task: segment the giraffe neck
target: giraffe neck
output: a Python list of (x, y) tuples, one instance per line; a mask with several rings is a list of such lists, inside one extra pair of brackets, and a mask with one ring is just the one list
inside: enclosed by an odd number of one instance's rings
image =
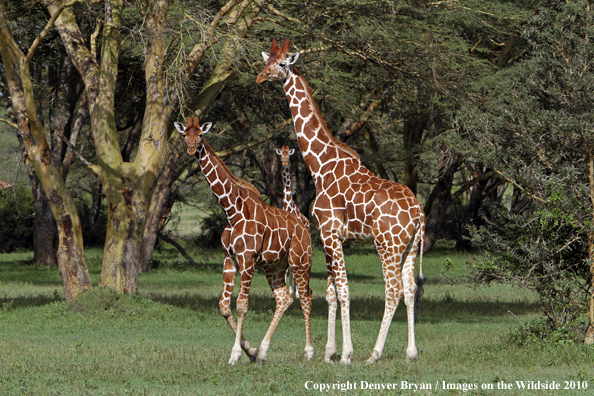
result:
[(289, 166), (285, 166), (283, 170), (284, 188), (283, 205), (283, 209), (288, 212), (293, 204), (291, 185), (291, 176)]
[(339, 159), (356, 161), (360, 166), (359, 156), (350, 148), (336, 139), (329, 130), (320, 113), (311, 91), (305, 79), (297, 70), (295, 68), (285, 82), (284, 88), (293, 118), (296, 133), (301, 151), (305, 161), (317, 185), (321, 181), (324, 175), (323, 165)]
[(205, 178), (209, 184), (212, 192), (216, 197), (220, 205), (223, 209), (229, 222), (236, 217), (239, 212), (239, 201), (241, 197), (240, 191), (241, 187), (236, 183), (236, 178), (216, 155), (208, 144), (205, 141), (201, 148), (196, 154)]

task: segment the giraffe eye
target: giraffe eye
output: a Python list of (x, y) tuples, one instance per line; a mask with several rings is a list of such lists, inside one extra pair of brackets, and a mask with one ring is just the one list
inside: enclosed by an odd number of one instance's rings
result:
[(281, 62), (279, 66), (281, 67), (285, 67), (286, 65), (286, 64), (284, 61), (282, 64)]

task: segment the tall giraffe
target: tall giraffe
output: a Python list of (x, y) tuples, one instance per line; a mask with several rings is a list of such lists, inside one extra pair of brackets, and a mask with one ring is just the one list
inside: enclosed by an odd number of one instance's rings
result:
[[(197, 118), (189, 118), (185, 129), (182, 123), (175, 123), (176, 129), (184, 135), (188, 154), (197, 156), (203, 173), (219, 203), (225, 212), (228, 223), (221, 238), (225, 255), (223, 267), (223, 290), (219, 303), (221, 313), (226, 319), (236, 335), (228, 364), (236, 364), (240, 358), (242, 348), (252, 361), (265, 362), (271, 339), (278, 324), (286, 310), (293, 301), (285, 285), (285, 273), (289, 266), (298, 288), (305, 322), (306, 338), (305, 355), (309, 360), (313, 355), (313, 345), (311, 339), (311, 323), (310, 319), (312, 298), (309, 282), (312, 255), (309, 229), (305, 227), (297, 216), (266, 204), (254, 186), (236, 177), (214, 153), (212, 149), (202, 137), (210, 128), (212, 123), (205, 123), (201, 128)], [(259, 349), (252, 348), (242, 335), (243, 326), (248, 307), (249, 291), (256, 264), (261, 267), (275, 296), (276, 306), (274, 316)], [(235, 323), (230, 306), (236, 275), (239, 270), (241, 284), (236, 303), (237, 323)]]
[[(316, 185), (316, 200), (312, 210), (313, 219), (319, 229), (326, 256), (328, 280), (327, 287), (327, 299), (329, 307), (328, 339), (325, 352), (325, 361), (329, 363), (336, 352), (335, 329), (337, 298), (341, 305), (343, 340), (341, 363), (350, 363), (353, 350), (350, 329), (349, 307), (350, 297), (342, 246), (344, 240), (355, 240), (374, 243), (381, 260), (385, 287), (385, 310), (376, 344), (367, 362), (372, 363), (381, 357), (392, 318), (399, 302), (403, 296), (407, 308), (408, 330), (407, 361), (417, 357), (414, 332), (415, 303), (422, 294), (422, 286), (425, 279), (422, 274), (422, 252), (425, 223), (425, 215), (415, 195), (405, 186), (379, 178), (367, 169), (353, 150), (336, 139), (325, 124), (306, 81), (293, 65), (298, 58), (299, 53), (288, 53), (290, 40), (286, 39), (280, 50), (276, 38), (272, 43), (270, 54), (262, 52), (266, 65), (255, 82), (282, 80), (292, 115), (300, 149)], [(420, 269), (416, 284), (414, 280), (414, 268), (417, 251), (420, 256)]]
[[(283, 205), (283, 210), (296, 215), (309, 230), (310, 225), (308, 218), (301, 213), (298, 208), (292, 197), (291, 180), (291, 175), (289, 165), (290, 156), (294, 154), (295, 150), (291, 149), (287, 146), (282, 146), (281, 149), (276, 149), (276, 153), (281, 157), (281, 161), (283, 168), (283, 180), (284, 184)], [(292, 276), (290, 271), (288, 269), (286, 279), (289, 286), (289, 291), (292, 296), (299, 298), (299, 294), (294, 292), (296, 291), (294, 278)]]

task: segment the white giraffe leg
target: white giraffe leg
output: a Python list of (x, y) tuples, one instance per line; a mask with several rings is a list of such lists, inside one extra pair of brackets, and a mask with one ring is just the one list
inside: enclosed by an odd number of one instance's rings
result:
[[(336, 296), (340, 304), (341, 312), (341, 318), (343, 338), (343, 345), (341, 359), (341, 364), (350, 364), (353, 350), (350, 327), (350, 297), (345, 265), (341, 242), (335, 234), (323, 239), (326, 255), (331, 257), (332, 261), (332, 270), (336, 287)], [(330, 308), (329, 310), (329, 342), (330, 338)]]
[(328, 269), (327, 292), (326, 298), (328, 305), (328, 334), (327, 343), (325, 349), (325, 363), (332, 363), (332, 358), (336, 353), (337, 349), (336, 344), (336, 323), (337, 301), (334, 278), (331, 268), (331, 264), (330, 261), (327, 265)]
[(377, 340), (371, 355), (367, 361), (369, 365), (381, 358), (393, 316), (402, 297), (402, 287), (400, 277), (400, 264), (402, 260), (401, 254), (394, 249), (393, 244), (385, 249), (376, 242), (376, 247), (382, 263), (382, 268), (385, 286), (385, 308)]
[(417, 357), (417, 349), (415, 343), (415, 323), (414, 312), (415, 294), (417, 290), (417, 286), (414, 280), (414, 266), (416, 255), (416, 246), (409, 254), (406, 260), (403, 270), (402, 278), (404, 289), (404, 299), (407, 311), (408, 333), (407, 362), (409, 362)]

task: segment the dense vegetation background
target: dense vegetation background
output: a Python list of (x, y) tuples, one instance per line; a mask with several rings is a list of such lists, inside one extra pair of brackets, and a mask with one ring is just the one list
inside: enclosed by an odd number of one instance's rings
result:
[[(594, 171), (592, 151), (592, 114), (593, 16), (590, 1), (443, 1), (309, 2), (245, 1), (195, 1), (79, 2), (62, 11), (65, 17), (43, 29), (58, 8), (37, 2), (2, 1), (2, 39), (9, 43), (12, 36), (25, 55), (31, 53), (28, 76), (23, 73), (19, 85), (30, 78), (33, 103), (21, 106), (11, 87), (13, 73), (7, 73), (8, 55), (4, 54), (1, 90), (5, 123), (0, 134), (0, 181), (15, 182), (15, 190), (0, 191), (0, 210), (10, 212), (0, 228), (2, 252), (28, 248), (35, 241), (36, 263), (58, 265), (63, 220), (53, 232), (55, 210), (45, 201), (50, 175), (35, 160), (23, 122), (37, 113), (37, 140), (46, 137), (53, 165), (65, 184), (54, 189), (65, 199), (71, 197), (74, 206), (63, 210), (80, 219), (82, 240), (86, 246), (101, 246), (107, 241), (129, 238), (137, 248), (136, 263), (146, 272), (156, 263), (150, 259), (159, 237), (186, 246), (192, 238), (200, 246), (216, 246), (224, 220), (192, 159), (185, 154), (171, 125), (192, 114), (215, 124), (207, 139), (237, 175), (254, 183), (271, 204), (280, 205), (282, 194), (281, 171), (273, 148), (283, 145), (297, 146), (288, 108), (280, 83), (257, 86), (254, 81), (273, 37), (291, 37), (293, 51), (301, 51), (297, 67), (310, 83), (321, 112), (336, 137), (358, 151), (365, 165), (382, 177), (408, 185), (418, 195), (427, 215), (426, 249), (432, 249), (439, 239), (464, 250), (473, 247), (485, 253), (474, 261), (476, 282), (513, 282), (538, 291), (547, 321), (536, 331), (569, 331), (590, 342), (594, 338), (592, 294)], [(309, 213), (315, 188), (300, 156), (293, 156), (295, 199), (303, 213)], [(199, 237), (188, 232), (184, 210), (204, 211)], [(117, 235), (111, 223), (117, 216), (125, 224), (145, 224), (140, 235)], [(95, 84), (88, 65), (99, 64), (112, 78), (107, 85)], [(105, 248), (103, 268), (120, 268), (120, 254)], [(123, 207), (127, 191), (135, 191), (131, 209), (108, 216), (108, 207)], [(129, 177), (130, 165), (142, 162), (152, 171)], [(158, 154), (145, 152), (146, 140), (162, 144)], [(156, 119), (167, 133), (152, 141)], [(158, 108), (150, 92), (157, 92), (168, 99)], [(73, 42), (88, 49), (88, 59), (73, 50)], [(111, 8), (121, 11), (121, 19), (111, 24)], [(101, 277), (102, 284), (111, 287), (108, 279)], [(68, 29), (76, 26), (81, 37)], [(120, 159), (111, 158), (115, 148)]]

